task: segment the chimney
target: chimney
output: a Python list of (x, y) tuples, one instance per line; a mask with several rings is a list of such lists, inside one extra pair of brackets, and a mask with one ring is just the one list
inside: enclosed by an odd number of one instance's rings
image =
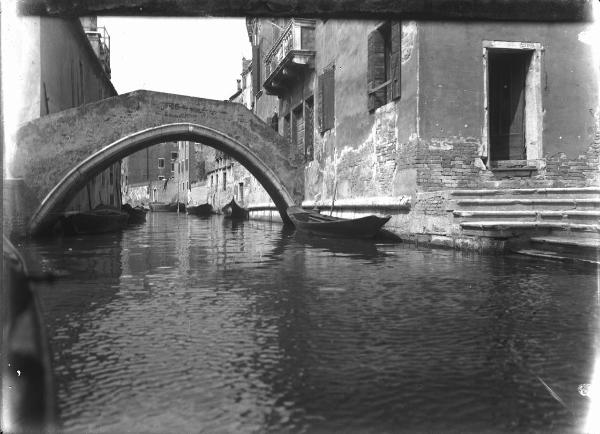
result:
[(241, 90), (241, 79), (237, 79), (237, 89), (238, 91)]

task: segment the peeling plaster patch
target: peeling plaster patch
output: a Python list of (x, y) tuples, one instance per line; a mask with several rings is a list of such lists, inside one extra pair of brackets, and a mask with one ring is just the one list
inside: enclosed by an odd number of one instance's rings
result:
[(403, 64), (409, 61), (413, 51), (415, 43), (417, 31), (417, 26), (415, 21), (410, 21), (402, 26), (402, 38), (401, 42), (402, 46), (402, 52), (401, 63)]
[(453, 150), (453, 144), (449, 143), (445, 140), (444, 139), (440, 139), (432, 138), (429, 144), (429, 149), (432, 150)]

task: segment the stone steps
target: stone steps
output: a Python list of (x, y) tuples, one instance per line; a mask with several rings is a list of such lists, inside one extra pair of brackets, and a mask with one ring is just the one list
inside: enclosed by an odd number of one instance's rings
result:
[(515, 252), (522, 254), (550, 259), (557, 259), (565, 261), (576, 261), (599, 265), (600, 234), (578, 233), (560, 233), (551, 235), (531, 237), (526, 246), (516, 249)]
[(596, 224), (600, 223), (600, 210), (596, 211), (584, 210), (485, 210), (457, 210), (452, 212), (455, 218), (459, 218), (461, 223), (469, 221), (485, 221), (489, 220), (500, 221), (541, 222), (558, 223), (591, 224)]
[(456, 198), (465, 197), (477, 197), (481, 198), (488, 197), (488, 198), (499, 197), (538, 198), (542, 198), (563, 197), (567, 196), (570, 198), (600, 198), (600, 187), (588, 187), (568, 188), (538, 188), (506, 189), (484, 189), (462, 190), (453, 190), (450, 195)]
[(468, 234), (507, 237), (531, 234), (531, 236), (556, 232), (588, 232), (595, 233), (600, 231), (600, 187), (579, 187), (577, 188), (539, 188), (472, 190), (456, 190), (451, 192), (447, 210), (452, 213), (455, 224)]
[(566, 262), (580, 262), (589, 264), (594, 265), (600, 265), (600, 263), (598, 260), (568, 256), (569, 255), (562, 255), (552, 251), (548, 251), (532, 249), (522, 249), (514, 251), (516, 253), (534, 257), (544, 259), (558, 260)]
[(568, 209), (591, 210), (600, 210), (600, 198), (522, 198), (508, 197), (506, 198), (468, 198), (451, 201), (449, 203), (448, 210), (461, 210), (474, 207), (478, 209), (484, 208), (490, 210), (499, 209), (503, 210), (514, 209), (520, 210), (529, 209), (559, 210)]

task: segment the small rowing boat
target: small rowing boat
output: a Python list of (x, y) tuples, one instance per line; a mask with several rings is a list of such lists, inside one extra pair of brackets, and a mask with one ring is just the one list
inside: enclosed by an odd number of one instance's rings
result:
[(246, 209), (238, 205), (232, 197), (232, 200), (222, 208), (223, 213), (224, 213), (226, 218), (237, 219), (248, 219), (249, 213)]
[(66, 213), (64, 217), (61, 221), (64, 233), (67, 235), (76, 235), (97, 234), (115, 232), (125, 228), (129, 217), (127, 213), (109, 206), (99, 205), (94, 210), (81, 212), (72, 212)]
[(298, 206), (292, 206), (287, 209), (287, 214), (298, 231), (319, 235), (333, 237), (366, 238), (372, 238), (392, 216), (379, 217), (374, 215), (351, 219), (340, 218), (321, 214), (315, 211), (307, 211)]
[(128, 214), (128, 224), (138, 224), (146, 222), (146, 211), (143, 207), (139, 206), (133, 207), (129, 204), (125, 203), (127, 204), (122, 205), (121, 209)]
[(187, 206), (186, 210), (187, 214), (191, 215), (208, 216), (214, 213), (211, 204), (207, 203), (199, 205)]

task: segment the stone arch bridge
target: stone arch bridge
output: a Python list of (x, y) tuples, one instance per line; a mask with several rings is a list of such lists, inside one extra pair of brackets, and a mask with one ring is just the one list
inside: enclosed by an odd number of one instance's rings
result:
[(272, 198), (284, 221), (288, 221), (285, 211), (292, 203), (301, 203), (303, 191), (303, 163), (289, 157), (287, 142), (269, 126), (241, 104), (141, 90), (125, 94), (39, 118), (22, 126), (17, 133), (17, 151), (13, 167), (13, 174), (24, 180), (27, 187), (35, 193), (40, 203), (29, 220), (28, 231), (32, 236), (41, 234), (54, 224), (74, 195), (93, 177), (112, 164), (137, 151), (158, 143), (179, 140), (199, 142), (222, 151), (236, 159), (254, 175)]

